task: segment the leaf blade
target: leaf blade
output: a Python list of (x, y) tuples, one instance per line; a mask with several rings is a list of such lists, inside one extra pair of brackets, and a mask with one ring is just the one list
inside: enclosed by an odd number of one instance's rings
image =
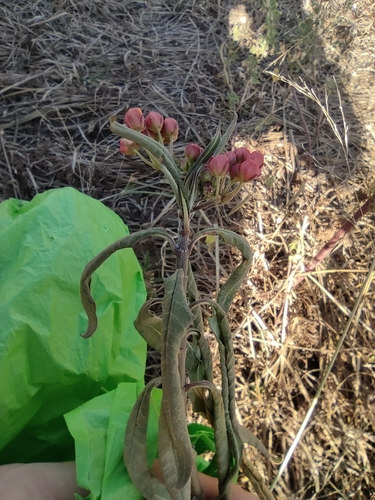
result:
[(147, 463), (147, 448), (146, 441), (150, 400), (152, 389), (160, 384), (161, 380), (158, 378), (149, 382), (138, 398), (130, 414), (125, 433), (124, 446), (124, 462), (132, 482), (141, 494), (148, 500), (170, 500), (171, 498), (165, 486), (155, 477), (150, 474)]
[(134, 320), (134, 325), (138, 332), (144, 339), (153, 349), (160, 353), (161, 351), (161, 341), (162, 319), (150, 311), (150, 306), (156, 302), (153, 298), (144, 304), (141, 308), (135, 321)]
[(199, 381), (189, 385), (189, 389), (209, 389), (214, 403), (214, 438), (216, 451), (215, 458), (216, 456), (219, 485), (219, 496), (225, 500), (230, 500), (230, 492), (228, 492), (228, 486), (232, 476), (230, 467), (231, 459), (230, 447), (228, 439), (227, 424), (222, 396), (213, 383), (206, 381)]
[(104, 249), (88, 263), (82, 273), (80, 283), (80, 291), (81, 301), (88, 318), (88, 327), (86, 331), (82, 336), (84, 338), (88, 338), (93, 335), (97, 328), (97, 324), (96, 305), (90, 291), (91, 276), (111, 255), (119, 250), (126, 248), (131, 248), (139, 242), (148, 237), (160, 237), (170, 243), (173, 249), (175, 245), (174, 241), (168, 233), (163, 229), (154, 229), (153, 228), (134, 233), (116, 241)]
[(251, 446), (255, 448), (259, 451), (269, 460), (273, 462), (272, 456), (270, 454), (262, 442), (248, 429), (241, 425), (240, 426), (239, 424), (237, 429), (240, 437), (243, 443), (249, 444)]
[(233, 300), (247, 274), (250, 269), (252, 261), (252, 252), (248, 243), (245, 239), (234, 232), (218, 228), (207, 228), (196, 234), (192, 240), (190, 246), (190, 250), (193, 248), (197, 241), (210, 234), (218, 235), (223, 239), (225, 243), (235, 246), (239, 249), (242, 254), (243, 259), (241, 264), (236, 268), (224, 285), (220, 289), (217, 299), (217, 303), (223, 308), (225, 312), (228, 312), (229, 307)]
[(163, 394), (159, 427), (159, 456), (162, 469), (168, 491), (182, 491), (190, 478), (193, 465), (193, 458), (191, 445), (187, 429), (185, 403), (185, 399), (181, 384), (179, 369), (179, 357), (181, 344), (194, 317), (190, 310), (187, 300), (184, 284), (184, 273), (182, 269), (178, 269), (174, 274), (165, 280), (162, 326), (162, 342), (161, 361)]

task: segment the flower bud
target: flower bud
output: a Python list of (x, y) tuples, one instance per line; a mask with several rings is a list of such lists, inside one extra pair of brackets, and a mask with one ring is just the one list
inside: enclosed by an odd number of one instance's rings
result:
[(249, 159), (239, 164), (236, 164), (230, 167), (230, 175), (232, 182), (240, 182), (242, 183), (247, 182), (261, 175), (261, 168), (254, 160)]
[(237, 162), (235, 153), (232, 151), (230, 151), (225, 154), (227, 156), (229, 163), (230, 166), (234, 165)]
[(125, 138), (121, 138), (120, 141), (120, 152), (124, 154), (125, 155), (135, 155), (137, 150), (139, 149), (139, 145)]
[(164, 121), (163, 127), (161, 132), (164, 142), (168, 142), (169, 143), (170, 141), (175, 142), (177, 139), (179, 131), (178, 124), (176, 120), (172, 118), (165, 118)]
[(198, 158), (203, 151), (203, 148), (198, 145), (194, 143), (193, 143), (186, 145), (185, 151), (185, 155), (188, 161), (192, 163), (193, 162)]
[(254, 161), (260, 168), (263, 166), (264, 162), (264, 155), (261, 153), (257, 151), (252, 151), (254, 152), (251, 152), (248, 159), (250, 159)]
[(247, 149), (248, 148), (243, 147), (239, 148), (234, 151), (236, 158), (236, 163), (240, 164), (246, 160), (249, 159), (250, 153), (251, 152)]
[(202, 191), (203, 197), (208, 198), (212, 196), (213, 194), (213, 186), (211, 182), (204, 182), (203, 186), (203, 190)]
[(134, 130), (142, 132), (145, 128), (145, 120), (141, 109), (139, 108), (130, 108), (126, 113), (124, 119), (125, 124), (130, 128)]
[(164, 120), (163, 116), (160, 113), (152, 111), (146, 116), (145, 120), (145, 124), (147, 131), (149, 131), (157, 134), (157, 133), (161, 131), (163, 126)]
[(214, 176), (218, 178), (225, 177), (229, 171), (229, 161), (226, 155), (222, 154), (217, 155), (211, 158), (208, 164), (208, 169)]

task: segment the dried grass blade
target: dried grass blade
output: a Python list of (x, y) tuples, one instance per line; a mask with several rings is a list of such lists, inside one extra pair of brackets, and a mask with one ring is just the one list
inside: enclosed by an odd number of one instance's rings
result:
[(297, 434), (280, 467), (278, 472), (271, 485), (271, 491), (274, 489), (279, 479), (287, 466), (292, 455), (308, 424), (310, 418), (318, 402), (319, 398), (343, 344), (343, 343), (355, 317), (360, 306), (362, 300), (373, 278), (373, 272), (375, 268), (375, 259), (374, 257), (368, 272), (354, 305), (352, 311), (343, 331), (332, 358), (325, 372), (319, 385), (315, 396)]

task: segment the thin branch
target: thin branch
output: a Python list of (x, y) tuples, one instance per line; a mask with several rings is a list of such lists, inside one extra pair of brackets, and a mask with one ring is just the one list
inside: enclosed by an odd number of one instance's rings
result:
[(306, 274), (298, 276), (295, 281), (292, 288), (297, 287), (306, 277), (307, 273), (314, 271), (318, 264), (320, 264), (324, 259), (330, 255), (333, 250), (354, 227), (358, 220), (369, 212), (375, 210), (375, 200), (374, 196), (371, 196), (354, 215), (352, 219), (347, 221), (322, 248), (310, 262), (306, 267)]
[(341, 336), (331, 360), (323, 376), (318, 388), (315, 396), (308, 410), (299, 430), (280, 467), (280, 468), (271, 485), (271, 491), (273, 490), (288, 464), (290, 459), (302, 436), (307, 426), (311, 416), (318, 402), (319, 398), (343, 344), (347, 334), (358, 311), (363, 298), (367, 291), (373, 277), (373, 272), (375, 268), (375, 258), (374, 258), (369, 269), (365, 280), (358, 295), (352, 311)]

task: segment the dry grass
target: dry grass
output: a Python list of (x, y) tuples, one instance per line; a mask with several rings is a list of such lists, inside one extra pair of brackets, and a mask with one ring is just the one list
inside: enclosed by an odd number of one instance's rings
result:
[[(345, 327), (374, 255), (374, 215), (366, 215), (320, 267), (295, 289), (291, 286), (303, 267), (368, 198), (374, 178), (375, 138), (373, 79), (375, 64), (373, 53), (375, 6), (371, 0), (321, 2), (303, 2), (304, 10), (293, 0), (257, 0), (237, 3), (207, 1), (80, 1), (72, 0), (1, 2), (0, 90), (1, 108), (0, 196), (28, 199), (47, 189), (70, 185), (100, 200), (120, 214), (133, 231), (159, 223), (175, 230), (177, 217), (168, 208), (171, 196), (163, 180), (136, 161), (123, 160), (117, 152), (117, 140), (108, 133), (108, 117), (133, 105), (177, 118), (182, 129), (180, 151), (188, 140), (206, 145), (219, 123), (229, 124), (231, 108), (240, 114), (235, 143), (260, 149), (267, 155), (263, 178), (229, 206), (195, 216), (195, 229), (214, 222), (245, 234), (254, 250), (254, 265), (231, 312), (237, 358), (238, 407), (241, 420), (261, 439), (273, 454), (286, 454), (300, 428)], [(365, 293), (311, 419), (275, 491), (279, 499), (348, 498), (369, 499), (375, 492), (375, 422), (374, 291), (371, 287)], [(215, 293), (215, 249), (200, 244), (194, 264), (202, 294)], [(140, 254), (154, 288), (174, 263), (151, 242)], [(221, 274), (225, 277), (238, 259), (230, 248), (220, 249)], [(252, 450), (248, 452), (266, 479), (271, 481), (277, 471)], [(153, 362), (150, 356), (149, 372), (155, 373)]]

